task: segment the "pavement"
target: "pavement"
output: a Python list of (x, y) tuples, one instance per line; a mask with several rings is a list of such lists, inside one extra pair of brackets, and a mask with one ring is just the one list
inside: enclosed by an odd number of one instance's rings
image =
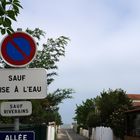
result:
[(58, 132), (57, 136), (57, 140), (69, 140), (66, 132), (65, 129), (59, 129)]
[(57, 140), (88, 140), (88, 138), (86, 138), (76, 133), (71, 129), (59, 129), (58, 131)]

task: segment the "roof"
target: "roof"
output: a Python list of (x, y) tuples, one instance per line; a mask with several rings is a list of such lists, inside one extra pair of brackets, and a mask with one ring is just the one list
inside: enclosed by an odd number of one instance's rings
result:
[(136, 109), (126, 111), (126, 113), (131, 113), (140, 112), (140, 108)]
[(140, 102), (134, 102), (132, 103), (134, 107), (140, 107)]
[(132, 101), (133, 106), (136, 107), (140, 107), (140, 94), (127, 94), (128, 98), (130, 98)]
[(133, 100), (140, 100), (140, 94), (127, 94), (128, 98), (132, 99)]

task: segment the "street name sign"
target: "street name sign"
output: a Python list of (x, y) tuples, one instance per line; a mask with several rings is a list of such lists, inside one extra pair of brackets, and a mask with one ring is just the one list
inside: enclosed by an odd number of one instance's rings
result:
[(0, 49), (1, 55), (1, 56), (5, 62), (9, 65), (13, 67), (24, 67), (30, 63), (34, 58), (36, 54), (36, 43), (32, 37), (28, 34), (23, 32), (16, 32), (10, 35), (7, 35), (2, 41)]
[(35, 140), (35, 133), (32, 131), (0, 131), (0, 140)]
[(0, 69), (0, 100), (9, 100), (26, 99), (42, 99), (46, 97), (47, 95), (47, 74), (45, 69), (43, 68), (31, 68), (23, 69), (25, 68), (22, 68), (18, 69)]
[(0, 112), (2, 116), (7, 116), (7, 117), (11, 116), (9, 117), (14, 116), (27, 116), (31, 115), (32, 111), (32, 105), (30, 101), (16, 101), (14, 102), (2, 102), (0, 108)]

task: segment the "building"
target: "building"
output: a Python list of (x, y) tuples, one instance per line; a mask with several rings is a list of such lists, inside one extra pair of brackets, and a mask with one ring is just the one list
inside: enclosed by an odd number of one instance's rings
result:
[(140, 108), (140, 94), (127, 94), (128, 98), (130, 98), (132, 101), (134, 107), (136, 108)]
[(132, 102), (134, 109), (132, 110), (127, 111), (126, 114), (126, 133), (125, 140), (140, 140), (140, 94), (127, 94), (128, 98), (129, 98), (133, 101)]

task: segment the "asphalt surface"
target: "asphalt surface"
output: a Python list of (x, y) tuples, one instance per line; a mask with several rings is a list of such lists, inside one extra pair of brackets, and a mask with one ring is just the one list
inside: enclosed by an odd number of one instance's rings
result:
[(57, 136), (57, 140), (69, 140), (67, 135), (65, 129), (59, 129), (58, 132)]
[(88, 140), (88, 139), (82, 136), (81, 136), (73, 131), (72, 129), (61, 129), (58, 131), (57, 140)]

